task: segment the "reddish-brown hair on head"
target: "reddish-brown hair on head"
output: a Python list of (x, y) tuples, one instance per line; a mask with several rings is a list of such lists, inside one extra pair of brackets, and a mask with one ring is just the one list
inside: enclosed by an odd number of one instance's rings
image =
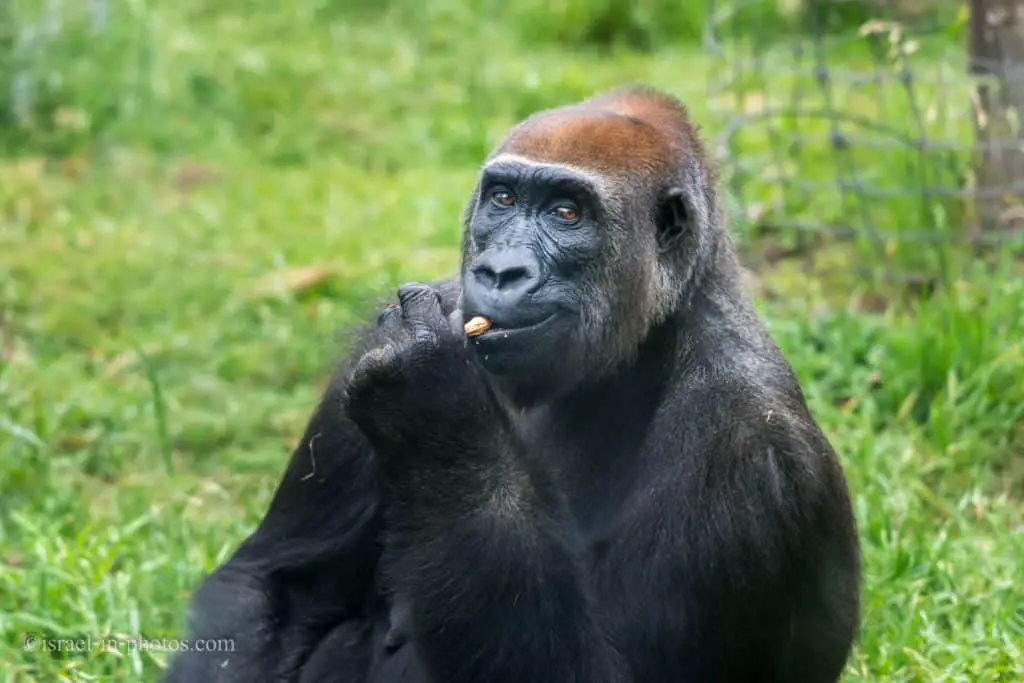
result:
[(673, 97), (647, 86), (629, 86), (600, 93), (579, 103), (537, 113), (514, 128), (495, 154), (512, 154), (540, 162), (564, 164), (613, 175), (635, 172), (651, 172), (664, 173), (679, 168), (685, 156), (695, 157), (703, 166), (706, 156), (697, 129), (691, 121), (684, 106)]

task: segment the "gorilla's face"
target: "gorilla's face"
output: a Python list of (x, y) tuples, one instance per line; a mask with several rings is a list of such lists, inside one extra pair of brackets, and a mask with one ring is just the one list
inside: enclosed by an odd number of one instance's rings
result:
[(622, 350), (615, 338), (638, 335), (627, 316), (644, 317), (644, 310), (627, 310), (648, 279), (643, 263), (652, 261), (640, 243), (649, 238), (653, 245), (653, 232), (626, 228), (605, 199), (598, 177), (556, 164), (540, 164), (513, 157), (498, 157), (483, 169), (468, 227), (469, 255), (463, 267), (463, 322), (480, 315), (490, 320), (491, 329), (470, 340), (480, 363), (505, 392), (528, 403), (567, 391)]

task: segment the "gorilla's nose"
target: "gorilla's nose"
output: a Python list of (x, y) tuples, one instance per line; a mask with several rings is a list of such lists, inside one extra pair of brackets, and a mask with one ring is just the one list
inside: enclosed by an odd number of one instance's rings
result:
[(531, 317), (529, 311), (523, 310), (524, 301), (541, 283), (541, 269), (535, 256), (526, 248), (488, 250), (480, 255), (470, 269), (470, 277), (466, 283), (464, 294), (467, 299), (467, 309), (474, 308), (476, 313), (493, 316), (496, 323), (512, 326), (518, 319)]
[(486, 252), (480, 256), (472, 268), (472, 274), (477, 283), (494, 295), (504, 298), (517, 298), (530, 291), (538, 282), (539, 269), (535, 257), (527, 250), (521, 249)]

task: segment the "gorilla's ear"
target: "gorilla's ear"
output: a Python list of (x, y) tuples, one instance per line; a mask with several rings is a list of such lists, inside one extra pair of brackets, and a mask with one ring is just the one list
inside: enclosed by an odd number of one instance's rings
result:
[(657, 235), (659, 246), (663, 249), (671, 247), (681, 235), (689, 229), (690, 216), (686, 203), (685, 191), (679, 187), (673, 187), (664, 192), (659, 202), (657, 217)]

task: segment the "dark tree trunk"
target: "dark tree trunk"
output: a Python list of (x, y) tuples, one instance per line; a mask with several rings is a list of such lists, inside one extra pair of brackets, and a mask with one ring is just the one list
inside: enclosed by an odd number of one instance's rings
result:
[(1004, 230), (1024, 225), (1024, 137), (1024, 36), (1024, 0), (970, 0), (970, 69), (979, 79), (974, 113), (979, 153), (976, 160), (978, 231)]

